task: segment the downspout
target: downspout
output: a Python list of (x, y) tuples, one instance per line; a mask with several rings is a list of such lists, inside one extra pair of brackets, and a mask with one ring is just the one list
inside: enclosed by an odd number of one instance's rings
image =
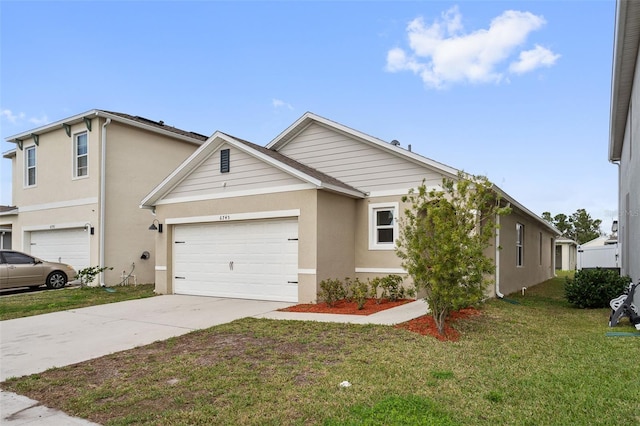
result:
[(496, 214), (496, 225), (495, 248), (495, 262), (496, 266), (495, 283), (495, 293), (498, 298), (504, 298), (504, 294), (500, 292), (500, 214)]
[[(111, 118), (107, 118), (102, 127), (101, 172), (100, 195), (100, 236), (99, 261), (100, 267), (104, 267), (105, 263), (105, 237), (106, 197), (106, 151), (107, 133), (106, 128), (111, 122)], [(104, 271), (100, 273), (100, 286), (105, 287)]]

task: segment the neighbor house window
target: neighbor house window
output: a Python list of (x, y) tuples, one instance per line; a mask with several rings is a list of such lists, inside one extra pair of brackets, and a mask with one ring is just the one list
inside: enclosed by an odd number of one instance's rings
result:
[(230, 150), (228, 149), (224, 149), (220, 151), (220, 172), (223, 173), (228, 173), (230, 170)]
[(389, 204), (373, 204), (369, 205), (369, 225), (370, 229), (369, 242), (369, 249), (376, 250), (393, 250), (395, 247), (395, 242), (398, 237), (398, 223), (397, 219), (398, 203), (391, 203)]
[(516, 266), (523, 266), (524, 262), (524, 225), (517, 223), (516, 226)]
[(24, 149), (25, 157), (25, 186), (36, 186), (36, 146), (32, 146)]
[(88, 175), (88, 137), (86, 132), (79, 134), (75, 135), (74, 140), (74, 177), (82, 177)]

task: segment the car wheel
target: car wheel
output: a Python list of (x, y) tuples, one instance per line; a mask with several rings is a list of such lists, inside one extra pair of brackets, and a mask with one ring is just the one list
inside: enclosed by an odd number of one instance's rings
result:
[(59, 271), (55, 271), (50, 274), (47, 278), (46, 282), (46, 286), (51, 289), (57, 289), (61, 288), (65, 286), (67, 282), (67, 278), (65, 274)]

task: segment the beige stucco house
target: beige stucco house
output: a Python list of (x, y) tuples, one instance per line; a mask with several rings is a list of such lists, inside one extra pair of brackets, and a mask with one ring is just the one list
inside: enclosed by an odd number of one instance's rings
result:
[[(3, 154), (12, 162), (12, 203), (17, 209), (0, 216), (3, 226), (11, 228), (13, 249), (20, 250), (48, 260), (60, 260), (80, 269), (90, 266), (104, 266), (114, 268), (100, 275), (99, 284), (113, 285), (122, 282), (123, 273), (134, 275), (138, 283), (152, 283), (155, 278), (155, 233), (148, 229), (154, 218), (150, 211), (138, 209), (140, 200), (200, 146), (207, 137), (137, 116), (99, 110), (92, 110), (9, 137), (7, 141), (15, 144), (16, 148)], [(142, 256), (146, 250), (150, 256)]]
[[(262, 147), (221, 132), (215, 133), (142, 200), (141, 207), (154, 211), (164, 231), (156, 234), (156, 292), (303, 302), (315, 302), (320, 281), (329, 278), (358, 277), (362, 279), (389, 274), (406, 274), (393, 248), (398, 235), (398, 222), (405, 208), (401, 198), (425, 179), (428, 186), (440, 185), (443, 177), (457, 178), (457, 170), (402, 148), (396, 142), (389, 143), (312, 113), (306, 113), (267, 145)], [(499, 231), (492, 252), (497, 268), (491, 295), (501, 296), (541, 282), (553, 276), (557, 230), (496, 187), (496, 191), (512, 206), (512, 214), (500, 218)]]
[(618, 198), (619, 223), (618, 232), (621, 260), (621, 274), (630, 276), (635, 283), (640, 279), (640, 126), (640, 57), (638, 53), (640, 42), (640, 1), (617, 0), (615, 35), (612, 81), (610, 132), (608, 156), (609, 160), (618, 166), (619, 175)]

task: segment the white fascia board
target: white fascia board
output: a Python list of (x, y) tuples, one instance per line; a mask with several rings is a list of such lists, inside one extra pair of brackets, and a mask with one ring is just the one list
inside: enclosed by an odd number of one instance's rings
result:
[(329, 190), (329, 191), (338, 193), (353, 197), (354, 198), (366, 198), (366, 194), (362, 192), (355, 190), (351, 190), (333, 185), (324, 183), (322, 183), (319, 188)]
[(2, 154), (3, 156), (3, 158), (7, 158), (8, 159), (12, 158), (16, 156), (17, 150), (18, 149), (14, 148), (7, 151)]
[(221, 144), (228, 141), (228, 136), (218, 131), (217, 131), (195, 151), (181, 164), (159, 184), (142, 200), (139, 206), (141, 208), (153, 209), (156, 203), (160, 200), (196, 168), (218, 149)]
[(131, 126), (147, 130), (155, 133), (162, 134), (171, 138), (178, 139), (198, 145), (203, 143), (196, 139), (169, 131), (160, 129), (154, 126), (148, 125), (100, 110), (96, 109), (92, 109), (83, 113), (62, 119), (52, 123), (11, 136), (5, 139), (8, 142), (15, 143), (19, 140), (23, 140), (32, 137), (32, 134), (43, 134), (54, 130), (58, 130), (64, 124), (72, 125), (82, 122), (85, 117), (89, 118), (96, 117), (110, 118), (113, 121), (124, 123)]
[(82, 121), (84, 117), (95, 115), (99, 110), (93, 109), (83, 113), (59, 120), (55, 122), (48, 124), (5, 138), (7, 142), (15, 143), (18, 140), (24, 140), (22, 139), (30, 138), (32, 134), (41, 134), (49, 132), (53, 130), (57, 130), (64, 124), (74, 124)]
[(493, 187), (494, 191), (499, 194), (502, 198), (517, 208), (524, 213), (528, 215), (539, 223), (545, 227), (555, 236), (561, 235), (561, 232), (551, 224), (546, 221), (541, 217), (537, 215), (528, 209), (523, 205), (510, 196), (503, 190), (494, 184)]

